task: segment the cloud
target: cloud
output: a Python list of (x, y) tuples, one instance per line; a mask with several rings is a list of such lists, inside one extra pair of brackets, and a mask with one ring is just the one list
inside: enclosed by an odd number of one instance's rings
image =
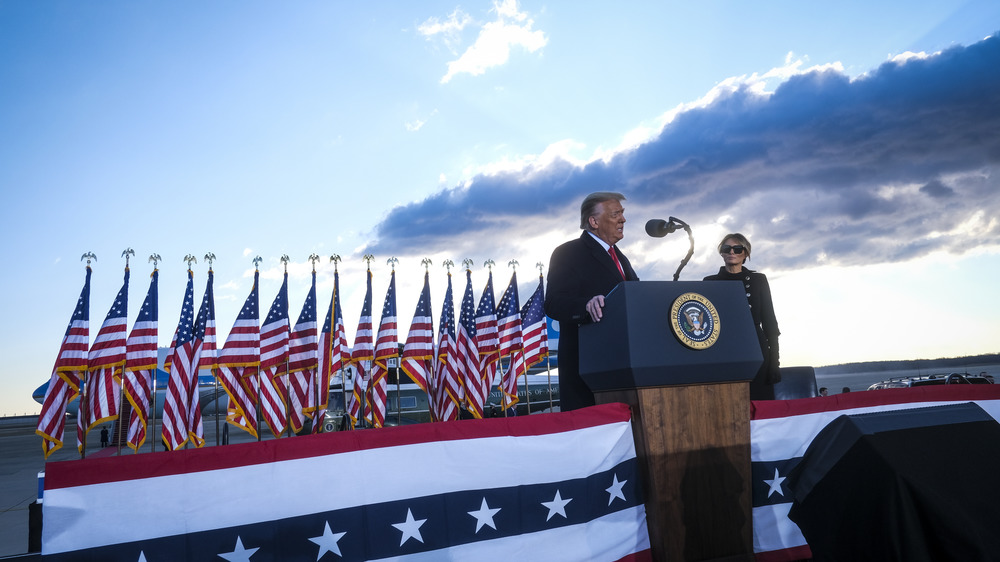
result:
[[(1000, 134), (1000, 34), (967, 47), (955, 47), (937, 54), (896, 57), (867, 74), (851, 80), (836, 64), (787, 75), (771, 93), (760, 88), (761, 76), (732, 81), (712, 93), (711, 99), (673, 113), (657, 135), (639, 144), (585, 163), (562, 157), (522, 159), (520, 167), (504, 167), (472, 177), (463, 184), (391, 210), (377, 228), (373, 249), (430, 250), (455, 247), (456, 239), (500, 246), (509, 230), (566, 231), (582, 196), (593, 190), (614, 189), (627, 193), (632, 222), (668, 215), (684, 218), (702, 237), (735, 230), (749, 235), (771, 269), (798, 269), (818, 264), (851, 265), (904, 261), (933, 252), (964, 253), (1000, 236)], [(626, 243), (641, 244), (641, 228), (633, 225)], [(697, 240), (705, 257), (716, 240)]]
[(935, 179), (920, 188), (920, 192), (921, 192), (933, 198), (945, 198), (954, 196), (956, 194), (954, 189), (946, 185), (939, 180)]
[(472, 22), (472, 17), (456, 8), (445, 20), (441, 20), (435, 17), (430, 18), (423, 23), (419, 25), (417, 29), (419, 33), (429, 40), (440, 39), (453, 53), (457, 53), (456, 47), (461, 41), (461, 33), (465, 27)]
[(431, 112), (429, 117), (423, 119), (419, 118), (414, 119), (403, 124), (405, 128), (408, 132), (416, 132), (420, 130), (426, 124), (428, 119), (435, 116), (438, 112), (436, 109)]
[[(546, 46), (548, 39), (544, 32), (532, 29), (534, 23), (526, 13), (519, 11), (517, 0), (501, 0), (493, 4), (497, 19), (482, 25), (475, 41), (459, 58), (448, 63), (448, 72), (441, 78), (441, 83), (448, 83), (454, 76), (465, 73), (474, 76), (482, 75), (487, 69), (505, 64), (509, 61), (512, 48), (520, 47), (532, 53)], [(469, 21), (464, 19), (461, 27), (451, 26), (449, 30), (460, 31)]]

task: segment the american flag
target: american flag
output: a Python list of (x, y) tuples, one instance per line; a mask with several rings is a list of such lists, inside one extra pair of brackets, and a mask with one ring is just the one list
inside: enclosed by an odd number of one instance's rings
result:
[(46, 458), (63, 445), (67, 404), (77, 396), (80, 387), (81, 375), (87, 371), (89, 340), (89, 310), (91, 270), (88, 264), (86, 271), (86, 279), (75, 309), (67, 328), (56, 359), (39, 416), (36, 431), (42, 439), (43, 454)]
[(205, 315), (205, 323), (204, 336), (199, 364), (199, 369), (204, 369), (215, 370), (218, 366), (217, 340), (216, 333), (216, 318), (214, 302), (214, 273), (210, 266), (208, 273), (208, 278), (205, 293), (199, 311), (199, 316)]
[(495, 378), (500, 359), (499, 350), (499, 341), (498, 328), (494, 295), (492, 271), (490, 271), (487, 284), (481, 296), (476, 313), (476, 341), (480, 359), (480, 391), (484, 396), (488, 396)]
[(523, 327), (523, 349), (515, 352), (508, 372), (503, 381), (502, 390), (506, 398), (507, 406), (512, 406), (518, 402), (517, 393), (517, 375), (527, 374), (527, 369), (549, 356), (546, 316), (543, 309), (544, 299), (544, 280), (540, 274), (538, 286), (520, 311)]
[(479, 355), (476, 345), (476, 333), (474, 303), (471, 275), (471, 270), (466, 269), (467, 282), (462, 302), (459, 322), (456, 327), (457, 333), (454, 363), (463, 386), (466, 406), (470, 413), (477, 418), (481, 418), (485, 395), (482, 391), (481, 384)]
[(522, 348), (522, 333), (516, 272), (514, 272), (507, 288), (503, 294), (497, 309), (498, 322), (499, 326), (500, 350), (501, 357), (507, 357)]
[(424, 392), (428, 392), (428, 379), (432, 377), (434, 336), (431, 313), (429, 279), (429, 273), (425, 272), (425, 279), (411, 323), (404, 347), (401, 363), (401, 368)]
[(316, 411), (317, 398), (316, 379), (318, 345), (317, 341), (316, 280), (316, 272), (312, 271), (312, 283), (295, 326), (291, 334), (289, 343), (288, 378), (288, 417), (294, 432), (299, 433), (304, 425), (306, 414)]
[(208, 309), (202, 305), (196, 322), (194, 317), (193, 298), (193, 272), (188, 268), (188, 279), (179, 322), (174, 337), (174, 345), (171, 357), (170, 375), (164, 403), (161, 437), (169, 450), (176, 450), (182, 447), (190, 440), (198, 448), (204, 444), (203, 432), (198, 391), (198, 367), (200, 360), (200, 350), (207, 320)]
[(123, 386), (126, 398), (132, 406), (129, 422), (126, 443), (131, 449), (137, 451), (145, 443), (155, 392), (154, 376), (157, 366), (158, 310), (158, 269), (153, 270), (149, 288), (126, 344), (126, 366)]
[(372, 422), (375, 427), (382, 427), (384, 423), (386, 408), (388, 373), (388, 360), (399, 356), (397, 329), (395, 274), (394, 268), (391, 273), (390, 282), (385, 298), (377, 337), (375, 345), (374, 365), (370, 383), (371, 388), (370, 399)]
[(372, 277), (371, 270), (367, 269), (367, 288), (363, 306), (355, 338), (351, 361), (355, 366), (352, 397), (348, 406), (348, 414), (352, 421), (352, 426), (357, 424), (358, 420), (367, 416), (367, 402), (366, 398), (371, 362), (374, 358), (374, 352), (371, 311), (372, 307)]
[(387, 369), (387, 360), (399, 356), (398, 347), (396, 304), (395, 273), (394, 269), (391, 273), (390, 281), (384, 301), (378, 334), (375, 345), (375, 363)]
[(457, 361), (455, 349), (456, 343), (456, 335), (452, 283), (450, 270), (448, 276), (448, 283), (440, 318), (439, 335), (433, 382), (431, 386), (432, 408), (432, 417), (438, 421), (445, 421), (459, 419), (459, 406), (463, 399), (461, 382), (459, 373), (455, 365)]
[(253, 387), (245, 383), (245, 379), (256, 377), (260, 363), (259, 294), (258, 288), (259, 272), (255, 270), (253, 286), (223, 347), (219, 352), (217, 378), (229, 396), (229, 404), (227, 408), (228, 421), (233, 425), (246, 431), (255, 437), (258, 437), (257, 424), (256, 398), (252, 393)]
[[(313, 429), (315, 433), (321, 426), (329, 405), (329, 389), (333, 375), (339, 372), (343, 375), (343, 369), (350, 361), (351, 355), (346, 336), (342, 310), (340, 305), (339, 290), (339, 272), (335, 271), (333, 292), (321, 335), (319, 350), (320, 380), (318, 385), (319, 393), (319, 405), (320, 411), (316, 417), (316, 423)], [(344, 394), (345, 400), (344, 406), (346, 411), (346, 394)]]
[(272, 304), (261, 328), (260, 354), (259, 401), (263, 420), (267, 423), (275, 437), (281, 437), (287, 425), (286, 409), (287, 391), (284, 376), (288, 357), (289, 331), (288, 296), (288, 276), (286, 271), (281, 287)]
[(119, 410), (121, 371), (126, 359), (126, 344), (129, 272), (126, 266), (123, 284), (114, 301), (90, 349), (88, 357), (88, 380), (84, 393), (88, 406), (78, 411), (78, 448), (82, 453), (85, 448), (86, 437), (90, 429), (101, 423), (117, 419)]

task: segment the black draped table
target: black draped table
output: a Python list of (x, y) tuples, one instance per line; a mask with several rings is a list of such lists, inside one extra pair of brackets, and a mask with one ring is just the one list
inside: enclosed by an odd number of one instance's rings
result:
[(1000, 449), (1000, 424), (976, 404), (970, 403), (841, 416), (824, 428), (812, 442), (798, 466), (787, 479), (795, 498), (788, 517), (799, 526), (817, 561), (893, 560), (910, 562), (969, 561), (1000, 561)]

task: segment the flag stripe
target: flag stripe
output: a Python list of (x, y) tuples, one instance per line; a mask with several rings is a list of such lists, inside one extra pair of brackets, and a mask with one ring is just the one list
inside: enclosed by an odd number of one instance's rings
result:
[(257, 438), (258, 432), (256, 423), (257, 413), (257, 374), (260, 361), (259, 295), (259, 272), (255, 271), (253, 286), (222, 349), (218, 353), (219, 368), (216, 372), (217, 379), (229, 397), (229, 403), (227, 407), (227, 419), (233, 426), (241, 428)]
[(351, 363), (355, 366), (355, 370), (351, 396), (347, 412), (351, 419), (353, 425), (366, 416), (367, 402), (366, 396), (370, 374), (370, 363), (374, 358), (374, 348), (372, 336), (372, 319), (371, 315), (372, 299), (372, 274), (369, 268), (366, 273), (367, 280), (366, 291), (355, 337), (355, 343), (352, 350)]
[(392, 270), (389, 285), (384, 301), (377, 339), (375, 345), (375, 361), (372, 375), (370, 399), (372, 422), (375, 427), (383, 427), (386, 411), (386, 397), (388, 366), (387, 359), (399, 357), (396, 320), (395, 270)]
[(501, 384), (508, 405), (513, 405), (518, 403), (517, 381), (519, 376), (527, 372), (527, 369), (536, 364), (548, 356), (547, 323), (543, 308), (544, 298), (544, 279), (540, 274), (537, 288), (520, 311), (523, 325), (523, 349), (515, 352), (509, 368)]
[(288, 417), (294, 432), (299, 433), (303, 428), (307, 413), (318, 411), (318, 395), (316, 372), (318, 364), (318, 348), (316, 314), (316, 272), (313, 270), (311, 284), (298, 319), (289, 339), (287, 390)]
[(205, 294), (196, 319), (193, 307), (193, 273), (189, 268), (187, 282), (180, 319), (174, 335), (173, 350), (170, 356), (170, 376), (164, 399), (161, 438), (170, 450), (176, 450), (185, 446), (189, 441), (197, 447), (204, 446), (204, 437), (199, 396), (197, 391), (198, 375), (207, 327), (214, 313), (213, 281), (215, 275), (209, 270)]
[(88, 361), (88, 386), (86, 393), (87, 407), (78, 409), (78, 449), (83, 451), (86, 441), (86, 436), (93, 427), (103, 422), (117, 419), (120, 399), (120, 367), (124, 366), (126, 358), (126, 343), (128, 292), (130, 272), (126, 266), (123, 284), (114, 301), (90, 349)]
[(475, 313), (473, 306), (474, 301), (471, 277), (471, 271), (466, 269), (466, 286), (461, 305), (459, 321), (455, 327), (456, 333), (456, 340), (452, 355), (448, 358), (449, 368), (454, 370), (455, 376), (462, 384), (464, 395), (464, 401), (468, 411), (476, 418), (483, 418), (483, 409), (488, 391), (485, 386), (481, 372), (479, 354), (476, 344)]
[(67, 328), (54, 365), (37, 423), (36, 433), (43, 438), (43, 453), (46, 458), (53, 452), (63, 446), (67, 405), (76, 396), (80, 386), (80, 381), (87, 368), (89, 340), (89, 311), (90, 285), (92, 270), (88, 264), (84, 285)]
[(521, 317), (517, 284), (516, 272), (514, 272), (507, 288), (502, 296), (497, 309), (500, 357), (506, 357), (522, 349), (522, 338)]
[(424, 392), (429, 392), (428, 381), (431, 380), (433, 371), (432, 362), (434, 354), (433, 346), (434, 342), (433, 323), (431, 316), (431, 311), (429, 281), (429, 274), (425, 272), (424, 282), (407, 336), (401, 361), (401, 368), (413, 382), (417, 384)]
[[(320, 380), (318, 385), (319, 393), (318, 399), (320, 411), (317, 416), (318, 422), (329, 405), (329, 388), (334, 375), (339, 372), (342, 374), (345, 361), (350, 361), (350, 350), (347, 342), (339, 297), (339, 273), (335, 269), (334, 278), (334, 287), (321, 335), (321, 339), (319, 347), (319, 372)], [(317, 423), (314, 430), (322, 425)]]
[(434, 383), (432, 387), (432, 406), (434, 418), (439, 421), (458, 419), (458, 406), (463, 397), (459, 372), (454, 365), (458, 362), (455, 356), (456, 334), (454, 312), (453, 291), (451, 274), (449, 271), (447, 287), (440, 318), (439, 335), (437, 350), (434, 366)]

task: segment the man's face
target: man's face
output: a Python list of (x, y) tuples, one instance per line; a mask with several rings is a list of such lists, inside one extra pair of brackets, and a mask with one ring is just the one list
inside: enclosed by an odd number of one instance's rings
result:
[(610, 245), (614, 245), (623, 238), (623, 227), (626, 220), (624, 216), (624, 209), (620, 202), (616, 200), (609, 200), (597, 204), (595, 214), (589, 218), (590, 225), (596, 235), (602, 240)]

